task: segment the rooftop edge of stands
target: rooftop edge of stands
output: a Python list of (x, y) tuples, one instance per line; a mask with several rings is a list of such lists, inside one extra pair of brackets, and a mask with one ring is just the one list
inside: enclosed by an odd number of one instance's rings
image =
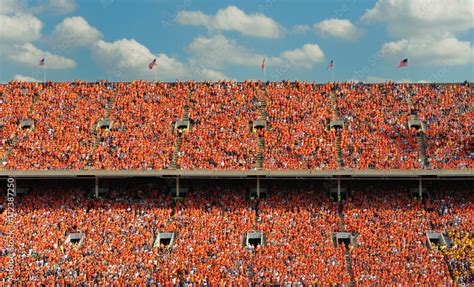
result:
[[(459, 82), (429, 82), (425, 83), (409, 82), (390, 82), (396, 84), (400, 84), (419, 85), (421, 86), (426, 85), (435, 84), (443, 86), (448, 85), (458, 85), (471, 84), (474, 82), (466, 81), (468, 82), (463, 81)], [(369, 83), (365, 82), (347, 81), (343, 81), (341, 82), (336, 82), (336, 84), (346, 83), (350, 83), (357, 84), (361, 83), (368, 86), (377, 85), (384, 85), (388, 82)], [(153, 83), (157, 82), (161, 84), (173, 85), (180, 84), (184, 84), (190, 81), (177, 81), (173, 82), (157, 81), (148, 81), (149, 83)], [(93, 84), (102, 83), (102, 79), (98, 81), (80, 81), (76, 84)], [(326, 85), (329, 83), (320, 83), (308, 81), (298, 81), (298, 83), (313, 83), (319, 86), (322, 85)], [(104, 83), (114, 84), (119, 83), (124, 83), (129, 84), (133, 82), (128, 81), (119, 82), (109, 81), (105, 81)], [(70, 83), (74, 84), (77, 82), (57, 82), (48, 80), (47, 82), (56, 84), (59, 83)], [(265, 81), (271, 83), (287, 83), (287, 81)], [(234, 84), (242, 84), (245, 82), (237, 81), (232, 81)], [(11, 82), (6, 82), (4, 83), (0, 83), (0, 86), (7, 85)], [(35, 84), (42, 84), (45, 82), (28, 82)], [(289, 84), (295, 84), (297, 81), (290, 81)], [(198, 83), (208, 83), (208, 81), (203, 81), (201, 82), (195, 82)], [(220, 81), (212, 81), (212, 83), (217, 83)], [(258, 83), (257, 81), (253, 81), (254, 83)], [(138, 83), (138, 81), (133, 81)], [(223, 82), (232, 82), (228, 81)]]
[(272, 178), (325, 178), (338, 176), (355, 178), (360, 177), (396, 178), (398, 177), (413, 178), (426, 176), (431, 177), (474, 177), (474, 170), (470, 169), (465, 169), (447, 170), (442, 170), (323, 170), (240, 170), (236, 171), (226, 170), (0, 170), (0, 176), (5, 177), (96, 177), (171, 177), (178, 176), (182, 177), (209, 178), (232, 178), (253, 177), (258, 176)]

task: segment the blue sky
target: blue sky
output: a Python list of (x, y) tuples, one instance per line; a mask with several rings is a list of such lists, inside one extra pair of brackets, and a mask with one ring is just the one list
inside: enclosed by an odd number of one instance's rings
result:
[[(266, 57), (266, 80), (296, 79), (323, 82), (331, 80), (332, 74), (326, 68), (331, 59), (335, 61), (334, 80), (361, 80), (365, 82), (382, 82), (388, 80), (422, 82), (436, 82), (474, 80), (473, 62), (474, 10), (471, 0), (331, 0), (295, 0), (197, 1), (193, 0), (0, 0), (0, 82), (6, 82), (13, 79), (43, 80), (43, 69), (37, 65), (41, 58), (46, 57), (46, 79), (57, 81), (108, 79), (114, 81), (139, 79), (171, 81), (178, 79), (214, 80), (221, 79), (262, 79), (261, 60)], [(397, 63), (404, 58), (409, 58), (409, 68), (396, 69)], [(157, 62), (155, 69), (149, 70), (147, 66), (156, 56)]]

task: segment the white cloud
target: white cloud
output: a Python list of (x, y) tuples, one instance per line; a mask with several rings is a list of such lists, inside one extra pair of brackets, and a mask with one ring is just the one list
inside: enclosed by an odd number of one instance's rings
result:
[(453, 36), (447, 34), (440, 38), (434, 37), (420, 37), (416, 39), (402, 39), (398, 41), (389, 42), (384, 44), (381, 50), (381, 54), (387, 56), (397, 56), (400, 58), (406, 57), (410, 59), (410, 62), (416, 62), (417, 64), (452, 65), (459, 65), (473, 63), (474, 50), (472, 44), (468, 41), (460, 41)]
[(218, 36), (206, 37), (197, 37), (185, 48), (191, 53), (198, 57), (192, 57), (207, 66), (212, 67), (220, 68), (227, 64), (250, 66), (255, 65), (265, 57), (263, 54), (256, 53), (244, 47), (239, 45), (233, 40), (229, 39), (222, 35), (216, 35)]
[(97, 42), (102, 38), (102, 34), (94, 27), (92, 27), (83, 17), (79, 17), (74, 17), (66, 18), (54, 28), (51, 37), (52, 42), (56, 45), (71, 47), (85, 46), (89, 46)]
[[(75, 0), (41, 0), (39, 4), (30, 8), (29, 9), (30, 12), (35, 14), (46, 13), (55, 15), (59, 15), (66, 14), (70, 13), (76, 9), (76, 5)], [(26, 1), (24, 0), (19, 0), (22, 1)]]
[(15, 75), (14, 78), (14, 80), (16, 80), (24, 82), (43, 82), (35, 78), (27, 76), (19, 75)]
[(173, 80), (177, 79), (184, 80), (188, 79), (207, 80), (231, 79), (220, 70), (229, 65), (252, 66), (259, 67), (262, 59), (266, 57), (268, 66), (291, 68), (309, 68), (323, 60), (324, 55), (317, 44), (307, 44), (300, 48), (284, 51), (278, 56), (270, 57), (250, 50), (221, 35), (210, 37), (199, 37), (192, 41), (186, 49), (190, 55), (188, 59), (183, 61), (162, 53), (156, 56), (146, 47), (133, 39), (122, 39), (114, 42), (98, 41), (92, 48), (92, 56), (95, 62), (105, 70), (105, 78), (122, 80), (143, 79), (153, 80), (156, 70), (151, 71), (147, 65), (156, 57), (157, 61), (156, 72), (159, 80)]
[(204, 26), (211, 30), (233, 31), (237, 31), (246, 36), (269, 38), (279, 38), (282, 33), (282, 29), (278, 23), (272, 19), (262, 14), (246, 14), (245, 12), (234, 6), (230, 6), (226, 8), (218, 10), (217, 15), (207, 15), (199, 11), (180, 11), (176, 17), (177, 22), (182, 24), (200, 26)]
[(0, 15), (0, 42), (5, 43), (24, 43), (34, 41), (38, 39), (41, 35), (41, 30), (43, 26), (42, 22), (34, 16), (27, 14), (17, 14), (12, 16), (4, 15)]
[(457, 33), (468, 31), (474, 27), (474, 6), (471, 0), (413, 0), (409, 1), (393, 0), (380, 0), (360, 18), (369, 23), (379, 22), (384, 24), (390, 34), (401, 37), (400, 39), (385, 43), (381, 49), (381, 55), (392, 57), (395, 62), (395, 56), (402, 58), (408, 57), (412, 63), (423, 65), (427, 64), (449, 66), (473, 63), (473, 49), (471, 41), (463, 41), (456, 38)]
[(326, 19), (314, 25), (314, 28), (317, 33), (322, 36), (328, 36), (342, 39), (347, 40), (354, 40), (358, 38), (361, 34), (360, 30), (353, 24), (349, 20), (345, 19)]
[(23, 12), (26, 8), (26, 1), (22, 0), (0, 0), (0, 14), (8, 14), (19, 13)]
[(290, 63), (291, 66), (310, 69), (313, 65), (317, 63), (322, 62), (324, 58), (324, 54), (320, 48), (317, 44), (306, 44), (301, 48), (299, 48), (292, 50), (282, 52), (279, 58), (284, 62)]
[(230, 78), (223, 73), (222, 72), (211, 69), (205, 68), (201, 68), (203, 69), (196, 69), (194, 73), (196, 76), (196, 78), (204, 80), (215, 80), (213, 81), (219, 80), (226, 79), (230, 80)]
[(400, 0), (379, 0), (372, 9), (367, 10), (361, 19), (367, 22), (378, 22), (385, 23), (389, 32), (395, 35), (406, 37), (445, 32), (455, 33), (469, 30), (474, 27), (474, 6), (472, 0), (412, 0), (408, 1)]
[(37, 5), (29, 5), (31, 1), (25, 0), (0, 0), (0, 14), (32, 14), (37, 14), (46, 13), (56, 15), (66, 14), (71, 12), (75, 10), (76, 6), (75, 0), (40, 0), (32, 1)]
[(292, 50), (283, 51), (280, 55), (272, 57), (264, 54), (258, 53), (238, 44), (233, 40), (229, 39), (222, 35), (208, 37), (199, 37), (195, 39), (188, 45), (187, 50), (195, 57), (191, 57), (206, 67), (221, 68), (227, 64), (246, 66), (254, 66), (258, 67), (263, 59), (266, 58), (266, 65), (269, 67), (273, 66), (276, 67), (281, 66), (297, 68), (304, 68), (309, 69), (315, 64), (324, 60), (324, 54), (317, 44), (305, 44), (303, 47)]
[(155, 68), (160, 79), (173, 80), (177, 78), (181, 78), (186, 76), (186, 70), (185, 65), (174, 58), (170, 57), (165, 54), (154, 55), (148, 48), (133, 39), (122, 39), (111, 43), (100, 40), (92, 48), (92, 55), (97, 64), (106, 70), (107, 77), (111, 78), (128, 79), (153, 79), (155, 71), (151, 71), (147, 66), (154, 58), (157, 58), (157, 65)]
[(16, 45), (14, 49), (8, 53), (8, 57), (10, 61), (15, 62), (31, 67), (37, 67), (40, 59), (45, 58), (46, 65), (47, 69), (68, 69), (75, 68), (76, 64), (74, 60), (45, 51), (40, 50), (31, 43), (20, 45)]
[[(160, 80), (192, 79), (203, 80), (215, 80), (228, 78), (223, 73), (195, 63), (184, 63), (163, 53), (155, 55), (145, 46), (133, 39), (122, 39), (111, 43), (100, 40), (92, 47), (92, 54), (93, 58), (106, 72), (106, 78), (111, 79), (131, 80), (132, 79), (141, 79), (154, 80), (155, 70)], [(155, 57), (157, 60), (157, 64), (153, 70), (148, 69), (148, 65)]]
[(308, 25), (295, 25), (294, 27), (293, 25), (292, 31), (296, 33), (305, 33), (307, 32), (312, 28)]

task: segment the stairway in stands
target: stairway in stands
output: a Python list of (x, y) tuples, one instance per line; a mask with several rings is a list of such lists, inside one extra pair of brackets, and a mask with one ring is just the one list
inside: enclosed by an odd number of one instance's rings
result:
[[(263, 135), (259, 135), (258, 137), (256, 163), (256, 169), (258, 170), (262, 170), (263, 168), (264, 154), (265, 144), (265, 140)], [(259, 99), (258, 105), (259, 113), (259, 119), (267, 120), (267, 114), (266, 110), (267, 106), (267, 102), (265, 97), (267, 95), (265, 91), (265, 96), (263, 96)]]
[[(345, 259), (346, 267), (350, 276), (350, 285), (348, 285), (352, 287), (355, 286), (354, 276), (352, 266), (352, 260), (351, 255), (349, 249), (349, 247), (346, 247), (345, 252)], [(340, 225), (341, 231), (346, 231), (344, 220), (343, 205), (343, 200), (339, 201), (339, 207), (338, 209), (339, 213)]]
[[(419, 160), (422, 165), (423, 168), (428, 168), (428, 161), (426, 153), (426, 148), (425, 137), (423, 129), (420, 127), (417, 131), (416, 139), (419, 149)], [(413, 95), (409, 94), (406, 99), (407, 103), (411, 110), (412, 107), (413, 109), (413, 101), (412, 96)], [(416, 120), (417, 119), (419, 117), (415, 116)]]
[(343, 168), (342, 149), (341, 146), (341, 131), (342, 130), (338, 129), (336, 131), (336, 151), (338, 168), (341, 169)]
[[(258, 230), (257, 224), (258, 224), (259, 215), (259, 211), (258, 211), (260, 199), (257, 198), (255, 201), (254, 210), (255, 211), (254, 213), (253, 230)], [(250, 264), (247, 270), (247, 274), (249, 277), (250, 282), (255, 283), (253, 282), (255, 274), (255, 273), (253, 269), (254, 263)], [(252, 262), (255, 262), (255, 259), (256, 253), (254, 249), (251, 250), (252, 256)], [(251, 285), (254, 286), (254, 284)]]
[(419, 148), (419, 159), (425, 169), (426, 168), (428, 167), (428, 162), (426, 154), (426, 148), (424, 132), (421, 130), (419, 130), (416, 137)]
[(177, 162), (181, 148), (182, 144), (182, 135), (181, 133), (177, 133), (177, 136), (174, 148), (173, 158), (171, 162), (171, 169), (176, 170), (177, 168)]
[[(338, 169), (342, 169), (343, 167), (342, 146), (341, 147), (342, 136), (342, 132), (340, 128), (336, 129), (336, 160), (338, 168)], [(337, 97), (335, 93), (331, 92), (330, 95), (330, 100), (333, 112), (333, 118), (339, 118), (339, 113), (337, 105)]]
[[(96, 134), (92, 148), (87, 158), (87, 161), (86, 168), (88, 168), (92, 167), (93, 163), (92, 155), (94, 154), (99, 145), (101, 141), (101, 133), (98, 129), (96, 125), (98, 124), (96, 122), (92, 129), (92, 133)], [(117, 96), (117, 92), (114, 92), (114, 97), (108, 98), (107, 102), (105, 106), (105, 110), (106, 112), (102, 120), (110, 121), (110, 115), (112, 111), (114, 102)]]
[[(182, 145), (183, 142), (182, 133), (176, 131), (176, 139), (174, 147), (173, 157), (171, 161), (170, 168), (174, 170), (179, 169), (179, 167), (177, 163)], [(188, 91), (187, 98), (187, 102), (185, 106), (183, 108), (183, 116), (182, 120), (187, 121), (191, 120), (190, 119), (189, 110), (190, 110), (191, 98), (191, 91)]]
[[(453, 269), (451, 267), (445, 254), (443, 252), (443, 260), (446, 265), (447, 268), (452, 282), (456, 282)], [(430, 218), (428, 214), (429, 214), (427, 208), (427, 203), (428, 202), (424, 201), (425, 209), (427, 212), (424, 213), (424, 215), (430, 227), (430, 230), (436, 230), (436, 228)], [(438, 252), (442, 252), (439, 250), (435, 251)]]
[(256, 159), (256, 166), (258, 170), (262, 170), (263, 169), (263, 165), (264, 155), (263, 157), (264, 151), (264, 137), (260, 135), (259, 134), (258, 141), (258, 151)]

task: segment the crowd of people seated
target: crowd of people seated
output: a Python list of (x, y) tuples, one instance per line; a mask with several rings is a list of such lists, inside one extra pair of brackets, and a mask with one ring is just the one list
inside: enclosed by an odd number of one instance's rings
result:
[[(0, 86), (0, 156), (2, 169), (135, 169), (142, 170), (175, 168), (179, 169), (242, 170), (256, 169), (257, 157), (263, 156), (263, 168), (270, 170), (316, 169), (320, 170), (345, 169), (466, 169), (474, 167), (472, 138), (474, 125), (473, 102), (469, 87), (464, 85), (406, 84), (391, 83), (368, 85), (348, 82), (323, 84), (293, 82), (264, 83), (249, 81), (239, 83), (231, 81), (158, 83), (139, 81), (128, 83), (88, 82), (54, 83), (25, 83), (16, 81)], [(424, 122), (423, 135), (406, 124), (412, 114)], [(186, 117), (190, 119), (190, 129), (174, 129), (173, 123)], [(337, 130), (328, 128), (330, 121), (338, 116), (344, 121), (344, 128)], [(253, 130), (251, 122), (258, 119), (267, 121), (267, 126), (261, 130)], [(25, 119), (33, 120), (34, 128), (20, 129), (18, 124)], [(112, 122), (111, 128), (97, 128), (97, 123), (104, 119)], [(263, 138), (263, 150), (259, 145), (259, 136)], [(341, 151), (337, 150), (336, 141), (340, 141)], [(426, 150), (426, 162), (422, 156), (422, 150)]]
[[(352, 186), (352, 195), (340, 205), (328, 196), (325, 190), (326, 184), (319, 182), (266, 182), (267, 192), (259, 200), (248, 192), (253, 183), (226, 180), (213, 183), (205, 180), (183, 183), (189, 187), (189, 194), (175, 198), (169, 191), (175, 182), (160, 180), (142, 180), (102, 181), (110, 190), (99, 198), (93, 197), (94, 184), (79, 180), (73, 182), (43, 181), (29, 181), (30, 193), (15, 197), (15, 218), (7, 224), (8, 210), (1, 210), (0, 236), (9, 240), (0, 240), (0, 284), (7, 282), (9, 275), (18, 285), (27, 284), (118, 284), (160, 285), (192, 284), (205, 286), (264, 284), (311, 286), (348, 286), (352, 280), (355, 286), (409, 284), (472, 284), (474, 280), (472, 266), (472, 224), (474, 209), (472, 203), (472, 187), (466, 184), (451, 193), (448, 186), (436, 190), (434, 200), (421, 201), (410, 198), (405, 184), (358, 183)], [(424, 232), (431, 229), (447, 233), (453, 242), (444, 249), (428, 249)], [(355, 245), (333, 244), (332, 232), (349, 231), (355, 236)], [(245, 232), (253, 230), (262, 231), (264, 236), (260, 245), (245, 244)], [(155, 243), (159, 232), (175, 232), (175, 238), (171, 245)], [(78, 243), (65, 241), (70, 233), (84, 233), (84, 239)], [(13, 274), (8, 268), (12, 254), (14, 258)], [(3, 184), (0, 191), (5, 199)], [(17, 180), (17, 186), (26, 184)]]
[[(352, 249), (354, 274), (362, 285), (370, 284), (376, 280), (381, 280), (388, 283), (403, 280), (414, 280), (418, 282), (444, 282), (452, 285), (452, 278), (457, 283), (473, 283), (472, 255), (471, 249), (472, 229), (474, 213), (472, 186), (467, 183), (457, 182), (455, 186), (451, 183), (442, 184), (437, 182), (429, 186), (430, 192), (424, 195), (425, 201), (413, 201), (409, 199), (408, 188), (392, 188), (389, 193), (386, 187), (375, 186), (365, 190), (361, 189), (353, 194), (353, 200), (348, 203), (344, 211), (345, 217), (349, 230), (358, 230), (358, 239), (361, 243), (359, 247)], [(427, 250), (425, 231), (434, 231), (448, 236), (447, 245), (439, 245), (433, 244), (433, 250)], [(409, 264), (404, 264), (408, 261), (414, 261)], [(374, 248), (375, 244), (379, 249)]]
[(380, 169), (417, 169), (421, 167), (418, 160), (419, 152), (419, 147), (416, 142), (416, 131), (407, 127), (410, 110), (407, 100), (406, 86), (389, 83), (381, 85), (362, 85), (347, 83), (337, 86), (337, 103), (341, 116), (347, 123), (348, 128), (343, 130), (342, 144), (344, 165), (346, 168), (359, 169), (369, 168)]
[[(427, 122), (427, 156), (431, 167), (437, 169), (441, 168), (450, 169), (459, 169), (474, 168), (474, 161), (472, 157), (474, 150), (471, 150), (473, 142), (472, 137), (474, 134), (474, 97), (470, 92), (470, 88), (464, 85), (452, 85), (448, 86), (430, 85), (412, 86), (413, 104), (415, 110), (419, 111), (419, 117)], [(472, 153), (471, 157), (468, 156)]]
[[(6, 169), (79, 169), (84, 167), (90, 154), (94, 138), (92, 132), (93, 123), (96, 123), (105, 107), (105, 103), (114, 95), (114, 91), (109, 87), (100, 84), (92, 85), (86, 85), (79, 82), (63, 83), (32, 84), (31, 89), (23, 88), (23, 82), (14, 82), (5, 89), (4, 94), (9, 94), (8, 89), (13, 89), (19, 92), (9, 95), (18, 103), (23, 102), (26, 106), (30, 105), (29, 110), (20, 114), (15, 114), (9, 121), (12, 125), (16, 125), (19, 130), (13, 135), (14, 139), (10, 143), (12, 150), (4, 164)], [(17, 124), (23, 120), (32, 120), (35, 125), (26, 129), (19, 129)], [(7, 110), (15, 109), (15, 105), (1, 106)]]
[(471, 228), (474, 226), (474, 194), (471, 186), (467, 183), (459, 183), (455, 185), (446, 183), (433, 187), (437, 193), (427, 202), (427, 213), (432, 229), (447, 235), (449, 243), (449, 248), (440, 247), (444, 254), (453, 276), (456, 282), (462, 284), (468, 284), (474, 282), (474, 252), (474, 233)]
[(246, 170), (255, 168), (255, 163), (257, 147), (257, 135), (251, 130), (249, 123), (257, 118), (256, 110), (259, 90), (254, 82), (245, 82), (240, 85), (230, 82), (219, 82), (215, 83), (194, 83), (191, 88), (189, 107), (189, 117), (192, 121), (192, 125), (189, 131), (182, 133), (183, 144), (177, 161), (180, 169), (207, 169)]
[(252, 271), (254, 275), (254, 282), (258, 284), (274, 284), (278, 285), (291, 284), (301, 284), (305, 286), (343, 285), (349, 286), (350, 278), (344, 258), (344, 246), (334, 246), (331, 234), (339, 229), (339, 221), (337, 204), (328, 197), (320, 186), (316, 185), (301, 184), (300, 186), (293, 184), (289, 187), (281, 184), (271, 188), (267, 197), (260, 200), (258, 206), (258, 217), (256, 229), (264, 232), (265, 238), (265, 245), (256, 249)]
[(265, 134), (264, 168), (269, 169), (336, 169), (336, 136), (335, 131), (328, 128), (331, 119), (333, 114), (329, 96), (324, 87), (318, 87), (309, 83), (297, 83), (293, 86), (281, 82), (269, 84), (265, 89), (267, 102), (267, 111), (270, 128)]
[(100, 143), (92, 154), (91, 167), (98, 169), (169, 169), (174, 149), (174, 136), (172, 123), (182, 117), (188, 91), (183, 84), (171, 85), (157, 85), (153, 83), (139, 81), (128, 84), (118, 83), (114, 86), (116, 94), (111, 105), (111, 109), (109, 119), (112, 123), (112, 129), (97, 130), (101, 138)]
[(354, 279), (357, 284), (363, 286), (375, 284), (390, 285), (402, 282), (416, 282), (420, 284), (428, 284), (436, 282), (442, 285), (452, 283), (447, 267), (443, 260), (443, 254), (427, 248), (425, 231), (431, 230), (422, 201), (415, 201), (411, 199), (407, 188), (383, 185), (353, 188), (352, 198), (344, 206), (344, 221), (346, 225), (346, 231), (355, 233), (358, 246), (350, 249), (353, 265)]
[[(37, 95), (41, 89), (40, 84), (23, 82), (21, 83), (17, 83), (13, 85), (0, 85), (0, 158), (3, 158), (7, 152), (8, 147), (12, 145), (15, 138), (20, 137), (25, 131), (18, 129), (19, 120), (27, 118), (32, 104), (32, 99), (33, 95)], [(1, 162), (2, 166), (6, 165), (6, 162)]]

